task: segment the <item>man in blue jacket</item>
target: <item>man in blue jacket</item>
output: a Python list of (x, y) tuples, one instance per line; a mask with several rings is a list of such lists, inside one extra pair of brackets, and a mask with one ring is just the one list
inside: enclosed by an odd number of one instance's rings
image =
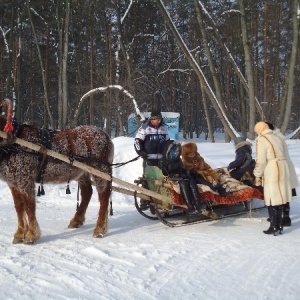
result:
[[(134, 141), (134, 146), (136, 153), (144, 159), (143, 170), (144, 170), (146, 165), (153, 166), (158, 166), (160, 160), (163, 156), (163, 151), (165, 142), (169, 140), (168, 130), (167, 125), (163, 123), (162, 115), (159, 110), (153, 110), (151, 113), (150, 120), (146, 121), (138, 130), (137, 134)], [(142, 200), (140, 202), (140, 210), (146, 210), (150, 207), (148, 201)]]
[(168, 134), (168, 130), (167, 126), (164, 122), (163, 124), (162, 115), (159, 110), (155, 110), (151, 112), (150, 120), (146, 121), (138, 130), (134, 143), (134, 147), (138, 155), (144, 158), (147, 165), (154, 166), (158, 166), (158, 162), (162, 157), (163, 150), (164, 146), (164, 143), (170, 139)]

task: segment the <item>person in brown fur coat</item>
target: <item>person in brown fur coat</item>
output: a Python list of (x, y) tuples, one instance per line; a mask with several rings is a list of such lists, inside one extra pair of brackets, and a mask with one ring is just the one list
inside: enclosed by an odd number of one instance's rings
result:
[(225, 196), (230, 190), (229, 186), (227, 185), (222, 186), (220, 183), (220, 175), (215, 171), (211, 167), (211, 166), (206, 163), (204, 159), (197, 151), (197, 146), (194, 142), (190, 142), (182, 145), (182, 161), (184, 169), (188, 170), (190, 176), (194, 178), (197, 184), (203, 184), (209, 186), (213, 190), (218, 192), (221, 196)]

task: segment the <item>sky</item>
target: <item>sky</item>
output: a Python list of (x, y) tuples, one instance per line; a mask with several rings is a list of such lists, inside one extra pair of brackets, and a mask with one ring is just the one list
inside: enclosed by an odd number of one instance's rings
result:
[[(5, 183), (0, 181), (0, 280), (1, 284), (0, 299), (40, 299), (192, 299), (283, 299), (288, 300), (299, 299), (300, 287), (300, 200), (299, 196), (294, 197), (291, 206), (292, 227), (285, 227), (281, 236), (264, 235), (262, 231), (268, 228), (266, 209), (251, 212), (246, 214), (203, 223), (173, 228), (168, 227), (158, 220), (150, 220), (139, 214), (134, 205), (134, 197), (113, 191), (112, 196), (114, 215), (109, 217), (109, 232), (102, 238), (92, 238), (99, 206), (95, 190), (86, 215), (86, 223), (79, 229), (68, 229), (68, 225), (75, 212), (77, 197), (77, 183), (72, 181), (70, 196), (65, 193), (66, 185), (44, 185), (46, 195), (37, 199), (37, 216), (42, 233), (41, 239), (33, 245), (12, 244), (13, 234), (17, 227), (17, 219), (12, 198), (9, 190)], [(233, 143), (224, 143), (222, 136), (216, 136), (216, 143), (210, 143), (202, 139), (195, 139), (200, 153), (213, 168), (224, 167), (235, 158)], [(133, 137), (118, 137), (113, 139), (115, 147), (115, 163), (124, 162), (136, 157), (133, 145)], [(140, 159), (113, 170), (113, 176), (131, 183), (142, 175), (142, 160)], [(288, 140), (287, 144), (299, 178), (300, 176), (300, 157), (299, 152), (300, 140)], [(179, 139), (183, 143), (192, 141)]]

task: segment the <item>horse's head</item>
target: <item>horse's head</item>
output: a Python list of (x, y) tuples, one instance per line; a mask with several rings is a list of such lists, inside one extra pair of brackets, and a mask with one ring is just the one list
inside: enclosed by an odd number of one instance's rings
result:
[[(13, 108), (11, 104), (11, 101), (7, 98), (5, 99), (4, 99), (0, 105), (0, 130), (7, 132), (11, 134), (13, 130), (12, 121), (12, 116)], [(7, 106), (6, 117), (4, 116), (2, 116), (2, 112), (5, 107), (6, 106)]]

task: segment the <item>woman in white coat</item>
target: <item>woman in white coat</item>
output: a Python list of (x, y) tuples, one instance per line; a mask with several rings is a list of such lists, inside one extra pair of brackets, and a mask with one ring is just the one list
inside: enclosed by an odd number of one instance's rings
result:
[[(276, 135), (281, 138), (284, 142), (287, 160), (289, 165), (291, 183), (292, 191), (292, 196), (297, 196), (296, 189), (299, 185), (299, 183), (295, 168), (293, 163), (289, 155), (288, 149), (285, 141), (285, 137), (278, 128), (275, 128), (273, 124), (268, 122), (265, 122), (273, 132)], [(290, 209), (290, 204), (288, 201), (283, 207), (283, 213), (282, 226), (284, 227), (291, 226)]]
[(277, 232), (281, 233), (283, 229), (282, 224), (282, 217), (283, 205), (291, 201), (292, 193), (289, 165), (286, 156), (286, 148), (282, 139), (273, 133), (273, 132), (265, 122), (258, 122), (254, 129), (258, 136), (256, 140), (256, 162), (254, 170), (254, 174), (256, 178), (256, 185), (263, 185), (264, 189), (264, 197), (265, 203), (268, 208), (270, 222), (270, 226), (268, 230), (263, 231), (264, 233), (277, 235)]

